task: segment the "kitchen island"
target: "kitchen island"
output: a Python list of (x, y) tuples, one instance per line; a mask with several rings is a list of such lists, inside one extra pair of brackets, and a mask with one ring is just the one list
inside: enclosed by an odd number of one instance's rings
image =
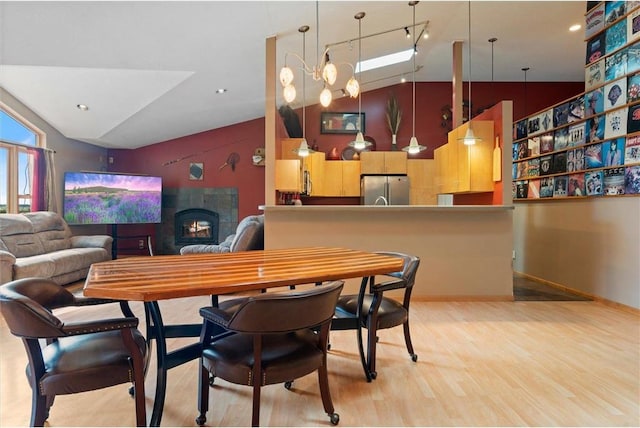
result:
[[(369, 251), (398, 251), (417, 255), (421, 260), (413, 295), (418, 300), (513, 300), (512, 258), (513, 240), (512, 220), (513, 206), (481, 205), (466, 206), (462, 205), (444, 206), (428, 205), (376, 206), (339, 206), (331, 205), (297, 206), (270, 205), (261, 207), (265, 215), (265, 248), (280, 248), (310, 246), (345, 247)], [(349, 292), (355, 292), (360, 282), (351, 280), (345, 286)]]

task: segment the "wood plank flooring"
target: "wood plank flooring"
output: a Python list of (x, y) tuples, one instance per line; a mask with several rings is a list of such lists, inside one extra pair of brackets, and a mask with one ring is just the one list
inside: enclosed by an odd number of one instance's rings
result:
[[(332, 331), (329, 364), (331, 392), (342, 426), (640, 426), (640, 318), (639, 314), (590, 301), (432, 302), (412, 302), (411, 329), (418, 361), (414, 364), (407, 355), (401, 328), (380, 331), (378, 349), (378, 378), (370, 384), (365, 381), (360, 365), (353, 331)], [(134, 424), (134, 403), (127, 393), (128, 385), (122, 385), (100, 391), (57, 397), (48, 420), (48, 426), (129, 426)], [(263, 387), (261, 421), (263, 426), (331, 426), (322, 408), (316, 376), (310, 375), (296, 381), (290, 392), (280, 385)], [(30, 391), (25, 376), (26, 357), (20, 340), (9, 333), (4, 321), (0, 318), (0, 426), (26, 426), (30, 420)], [(197, 413), (197, 361), (169, 370), (167, 396), (162, 426), (194, 426)], [(251, 389), (217, 380), (211, 392), (207, 426), (246, 426), (250, 424)], [(198, 322), (197, 308), (208, 304), (208, 298), (190, 298), (161, 303), (166, 322)], [(116, 316), (120, 313), (115, 304), (91, 309), (91, 317)], [(145, 384), (149, 418), (155, 382), (153, 365)], [(79, 309), (63, 309), (57, 313), (66, 320), (78, 319)], [(134, 312), (141, 314), (142, 305), (134, 304)]]

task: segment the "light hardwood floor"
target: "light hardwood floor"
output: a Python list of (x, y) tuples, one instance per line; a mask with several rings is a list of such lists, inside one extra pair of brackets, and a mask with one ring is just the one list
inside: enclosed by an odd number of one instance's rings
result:
[[(636, 313), (610, 307), (597, 302), (416, 302), (412, 304), (412, 334), (419, 359), (414, 364), (406, 354), (401, 328), (381, 331), (378, 347), (378, 379), (369, 384), (365, 381), (356, 351), (355, 331), (332, 332), (329, 365), (331, 391), (341, 426), (640, 426), (640, 316)], [(48, 420), (48, 426), (126, 426), (134, 424), (134, 404), (127, 392), (128, 384), (100, 391), (57, 397)], [(263, 388), (260, 424), (275, 426), (331, 426), (322, 408), (316, 376), (310, 375), (296, 381), (291, 392), (279, 384)], [(1, 319), (0, 329), (0, 426), (28, 426), (30, 408), (30, 391), (24, 373), (26, 357), (20, 340), (11, 335)], [(167, 397), (162, 426), (195, 426), (197, 386), (197, 361), (169, 370)], [(251, 389), (217, 380), (211, 394), (207, 426), (245, 426), (250, 424)], [(198, 321), (197, 309), (207, 304), (207, 298), (190, 298), (161, 303), (166, 322)], [(152, 365), (146, 384), (149, 418), (155, 382)], [(116, 305), (108, 305), (91, 311), (97, 317), (120, 314)], [(78, 317), (78, 309), (59, 311), (64, 320)], [(135, 303), (134, 312), (141, 314), (141, 306)]]

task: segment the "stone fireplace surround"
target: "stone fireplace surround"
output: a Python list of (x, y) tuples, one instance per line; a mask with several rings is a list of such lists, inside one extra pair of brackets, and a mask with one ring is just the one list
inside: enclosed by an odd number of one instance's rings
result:
[(160, 254), (179, 254), (180, 246), (175, 246), (175, 226), (174, 219), (175, 213), (186, 209), (199, 208), (210, 210), (219, 214), (219, 226), (218, 237), (220, 242), (234, 232), (238, 223), (238, 195), (237, 188), (164, 188), (162, 195), (162, 223), (156, 230), (156, 240), (160, 245)]

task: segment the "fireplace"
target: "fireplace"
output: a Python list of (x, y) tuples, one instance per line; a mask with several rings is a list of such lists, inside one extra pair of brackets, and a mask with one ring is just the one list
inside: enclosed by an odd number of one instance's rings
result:
[(206, 244), (218, 244), (219, 220), (219, 216), (216, 212), (205, 209), (197, 208), (193, 209), (187, 209), (175, 213), (175, 245)]

